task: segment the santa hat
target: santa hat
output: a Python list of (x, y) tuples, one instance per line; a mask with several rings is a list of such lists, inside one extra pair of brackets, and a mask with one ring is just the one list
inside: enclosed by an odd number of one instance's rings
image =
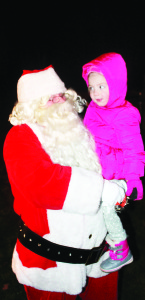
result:
[(17, 88), (17, 92), (18, 102), (26, 102), (30, 101), (35, 100), (44, 96), (49, 96), (61, 93), (65, 93), (66, 89), (64, 84), (56, 73), (51, 64), (50, 66), (42, 70), (27, 71), (25, 70), (22, 75), (18, 81)]

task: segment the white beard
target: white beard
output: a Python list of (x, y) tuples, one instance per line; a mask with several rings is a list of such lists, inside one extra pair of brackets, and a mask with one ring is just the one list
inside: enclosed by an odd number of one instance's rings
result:
[(93, 139), (91, 135), (87, 129), (86, 129), (78, 115), (75, 111), (73, 105), (69, 100), (65, 102), (60, 104), (54, 104), (46, 109), (40, 109), (36, 111), (35, 115), (37, 122), (41, 126), (39, 127), (43, 136), (42, 146), (49, 155), (54, 163), (58, 163), (65, 166), (74, 166), (81, 167), (86, 169), (95, 171), (100, 174), (101, 172), (101, 166), (98, 158), (95, 152), (95, 144)]

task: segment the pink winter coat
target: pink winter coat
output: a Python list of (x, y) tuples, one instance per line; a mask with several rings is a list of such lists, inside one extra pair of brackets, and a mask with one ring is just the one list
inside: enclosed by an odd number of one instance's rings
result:
[(83, 73), (82, 75), (88, 86), (88, 75), (92, 72), (98, 72), (104, 75), (108, 85), (110, 94), (108, 104), (104, 107), (100, 107), (92, 101), (89, 105), (84, 120), (84, 124), (94, 136), (96, 144), (96, 151), (100, 159), (104, 178), (109, 179), (126, 179), (128, 188), (127, 195), (130, 195), (135, 186), (137, 189), (137, 198), (138, 200), (143, 198), (143, 189), (140, 177), (144, 176), (144, 169), (145, 155), (143, 143), (140, 131), (140, 125), (141, 119), (139, 111), (132, 104), (125, 100), (127, 89), (127, 72), (126, 65), (121, 55), (114, 53), (107, 53), (88, 63), (83, 66)]

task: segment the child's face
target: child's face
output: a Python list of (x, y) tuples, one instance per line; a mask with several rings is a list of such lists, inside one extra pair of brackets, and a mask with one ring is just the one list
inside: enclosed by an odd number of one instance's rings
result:
[(95, 72), (91, 72), (88, 78), (88, 88), (90, 95), (91, 99), (99, 106), (102, 107), (106, 106), (109, 100), (109, 88), (105, 78), (102, 74)]

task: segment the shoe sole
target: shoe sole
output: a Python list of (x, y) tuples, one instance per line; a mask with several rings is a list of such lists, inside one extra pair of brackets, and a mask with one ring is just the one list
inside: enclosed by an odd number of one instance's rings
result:
[(104, 272), (108, 273), (117, 271), (126, 265), (127, 265), (133, 262), (133, 257), (131, 257), (130, 260), (120, 266), (117, 267), (113, 269), (108, 270), (102, 269), (100, 266), (100, 269)]

